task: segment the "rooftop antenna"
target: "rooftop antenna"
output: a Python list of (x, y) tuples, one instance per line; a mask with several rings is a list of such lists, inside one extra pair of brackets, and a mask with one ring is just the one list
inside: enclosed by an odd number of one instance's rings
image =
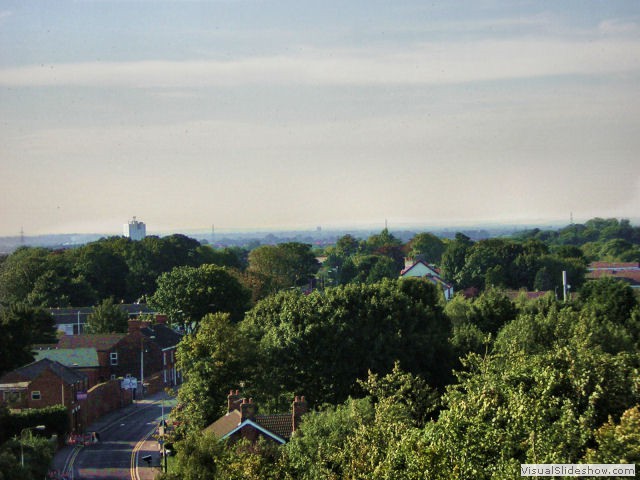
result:
[(385, 230), (389, 229), (388, 228), (387, 218), (386, 220), (385, 218)]
[(574, 223), (573, 218), (573, 214), (574, 213), (570, 212), (570, 225), (573, 225)]

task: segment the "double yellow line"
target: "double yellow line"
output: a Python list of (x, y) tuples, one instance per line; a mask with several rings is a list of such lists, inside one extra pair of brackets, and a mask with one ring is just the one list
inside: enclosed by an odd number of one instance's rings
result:
[(67, 458), (64, 465), (62, 470), (62, 474), (70, 474), (73, 480), (74, 475), (73, 468), (76, 457), (78, 456), (83, 446), (75, 446), (71, 453)]
[(156, 430), (155, 424), (154, 426), (135, 446), (133, 450), (131, 455), (130, 466), (130, 472), (131, 480), (140, 480), (138, 473), (138, 460), (139, 452), (146, 441), (154, 434)]

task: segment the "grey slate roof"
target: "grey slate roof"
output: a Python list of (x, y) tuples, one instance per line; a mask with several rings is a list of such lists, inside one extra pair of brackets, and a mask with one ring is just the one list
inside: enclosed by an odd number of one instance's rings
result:
[(97, 351), (95, 348), (84, 348), (68, 349), (62, 348), (60, 349), (51, 349), (34, 351), (34, 354), (37, 361), (45, 358), (56, 361), (68, 367), (82, 368), (99, 367), (99, 363)]
[(141, 333), (148, 338), (154, 337), (153, 340), (161, 349), (175, 347), (180, 341), (183, 336), (171, 328), (163, 324), (156, 324), (154, 325), (148, 326), (141, 329)]
[(49, 369), (62, 379), (66, 384), (73, 384), (80, 381), (84, 381), (88, 378), (86, 374), (74, 371), (74, 370), (65, 366), (58, 362), (46, 358), (39, 360), (18, 368), (8, 373), (17, 374), (30, 381), (34, 380), (41, 375), (44, 370)]

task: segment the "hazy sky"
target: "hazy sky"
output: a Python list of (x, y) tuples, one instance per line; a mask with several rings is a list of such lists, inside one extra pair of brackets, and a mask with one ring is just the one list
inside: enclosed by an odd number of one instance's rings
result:
[(304, 228), (372, 224), (446, 224), (493, 221), (519, 222), (603, 216), (640, 219), (640, 1), (402, 1), (137, 0), (0, 1), (0, 235), (70, 232), (121, 232), (121, 225), (136, 214), (151, 232), (195, 228)]

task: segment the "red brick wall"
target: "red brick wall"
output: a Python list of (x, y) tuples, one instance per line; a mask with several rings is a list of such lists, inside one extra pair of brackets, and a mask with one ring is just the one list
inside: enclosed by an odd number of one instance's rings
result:
[(95, 386), (87, 392), (87, 399), (80, 402), (82, 415), (84, 421), (84, 425), (89, 425), (104, 415), (112, 411), (123, 407), (132, 403), (132, 390), (122, 390), (120, 380), (111, 380)]

